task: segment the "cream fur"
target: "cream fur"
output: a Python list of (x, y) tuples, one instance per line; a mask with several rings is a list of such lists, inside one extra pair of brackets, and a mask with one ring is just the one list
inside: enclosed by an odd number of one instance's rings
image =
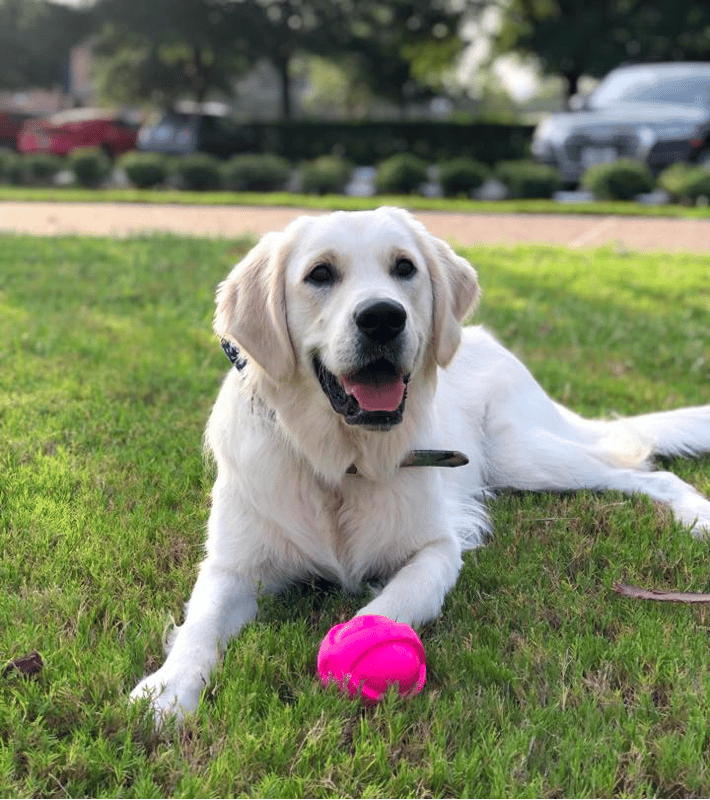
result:
[[(481, 327), (459, 327), (479, 292), (474, 269), (405, 211), (384, 209), (298, 219), (281, 233), (266, 236), (231, 273), (217, 291), (216, 334), (232, 339), (249, 357), (243, 371), (229, 370), (208, 423), (206, 438), (218, 466), (206, 550), (183, 624), (176, 631), (164, 666), (138, 683), (133, 698), (149, 695), (157, 717), (192, 712), (226, 643), (256, 614), (258, 594), (278, 591), (290, 582), (315, 575), (340, 582), (346, 590), (356, 590), (367, 577), (383, 578), (385, 586), (359, 613), (379, 613), (415, 626), (436, 618), (459, 573), (462, 550), (480, 545), (489, 529), (485, 507), (486, 494), (502, 487), (536, 490), (614, 489), (631, 494), (639, 491), (667, 505), (697, 536), (710, 532), (710, 502), (670, 472), (649, 472), (650, 453), (689, 454), (710, 450), (710, 405), (607, 422), (586, 420), (552, 401), (518, 360)], [(346, 374), (358, 357), (358, 337), (353, 320), (355, 307), (363, 300), (384, 298), (402, 304), (408, 317), (401, 338), (402, 362), (411, 375), (403, 421), (386, 432), (348, 425), (332, 409), (313, 372), (312, 357), (315, 352), (334, 375)], [(414, 448), (458, 449), (471, 459), (460, 469), (399, 468), (402, 458)], [(338, 280), (328, 288), (315, 288), (304, 279), (315, 265), (326, 262), (337, 268)], [(416, 265), (416, 275), (404, 281), (394, 276), (391, 265), (404, 256)], [(345, 474), (351, 463), (357, 465), (358, 475)]]

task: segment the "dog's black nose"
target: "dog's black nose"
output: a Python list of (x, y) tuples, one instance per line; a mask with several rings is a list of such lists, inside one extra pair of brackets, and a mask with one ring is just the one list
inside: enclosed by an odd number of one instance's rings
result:
[(355, 321), (360, 331), (373, 341), (383, 344), (392, 340), (404, 329), (406, 321), (406, 311), (400, 303), (392, 300), (380, 300), (375, 302), (365, 301), (355, 308)]

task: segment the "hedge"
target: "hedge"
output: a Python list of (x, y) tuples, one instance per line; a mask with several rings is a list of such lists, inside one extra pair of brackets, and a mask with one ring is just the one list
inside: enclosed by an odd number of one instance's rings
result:
[(302, 189), (305, 193), (321, 195), (343, 193), (350, 179), (353, 165), (345, 159), (334, 155), (329, 156), (325, 155), (301, 165), (300, 170)]
[(710, 198), (710, 170), (706, 167), (679, 162), (665, 169), (658, 177), (658, 186), (669, 194), (673, 201), (684, 203), (696, 203), (701, 198)]
[(410, 153), (398, 153), (382, 161), (378, 166), (375, 181), (376, 189), (379, 194), (413, 194), (427, 181), (428, 174), (426, 161)]
[(353, 122), (331, 123), (303, 121), (291, 121), (279, 123), (249, 123), (238, 126), (232, 145), (233, 152), (247, 152), (274, 153), (294, 162), (311, 160), (323, 155), (338, 155), (357, 165), (369, 165), (378, 163), (399, 152), (407, 152), (432, 163), (467, 156), (490, 166), (501, 160), (514, 160), (528, 157), (533, 126), (479, 123), (447, 123), (427, 121), (413, 122)]
[(496, 177), (504, 184), (511, 197), (528, 199), (539, 198), (551, 198), (554, 194), (563, 184), (562, 174), (553, 166), (539, 164), (528, 160), (515, 160), (499, 162), (495, 168)]
[(68, 155), (67, 160), (70, 168), (74, 173), (76, 182), (80, 185), (89, 188), (98, 187), (110, 177), (112, 169), (112, 163), (110, 157), (99, 147), (81, 147), (75, 149)]
[(582, 177), (582, 185), (587, 188), (600, 200), (631, 200), (640, 194), (652, 191), (655, 182), (649, 167), (645, 163), (629, 159), (619, 159), (611, 163), (604, 163), (595, 165), (589, 168)]

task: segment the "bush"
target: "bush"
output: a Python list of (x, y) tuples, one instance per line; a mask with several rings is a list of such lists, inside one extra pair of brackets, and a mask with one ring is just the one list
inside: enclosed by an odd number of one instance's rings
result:
[(427, 180), (427, 165), (425, 161), (409, 153), (399, 153), (382, 161), (378, 166), (375, 182), (377, 192), (381, 194), (410, 194), (416, 192)]
[(352, 171), (352, 164), (342, 157), (331, 155), (325, 155), (304, 164), (301, 168), (302, 190), (307, 193), (314, 194), (342, 193), (349, 182)]
[(358, 166), (371, 166), (397, 153), (411, 153), (431, 164), (463, 156), (471, 157), (490, 166), (500, 161), (529, 157), (530, 145), (534, 126), (465, 122), (444, 122), (423, 120), (392, 121), (321, 122), (295, 120), (287, 122), (246, 124), (239, 126), (240, 141), (235, 143), (235, 152), (274, 152), (294, 162), (309, 161), (322, 155), (336, 153)]
[(97, 187), (110, 177), (112, 169), (112, 161), (102, 149), (95, 147), (83, 147), (74, 149), (68, 156), (69, 164), (74, 173), (76, 182), (82, 186), (92, 188)]
[(503, 161), (496, 165), (495, 172), (497, 178), (504, 184), (510, 195), (517, 198), (551, 198), (555, 192), (563, 186), (563, 177), (555, 167), (540, 164), (527, 160), (516, 160), (514, 161)]
[(489, 176), (489, 169), (483, 164), (468, 157), (460, 157), (452, 160), (441, 162), (438, 166), (439, 179), (445, 196), (457, 196), (462, 194), (469, 196), (483, 185)]
[(284, 189), (289, 180), (291, 169), (288, 160), (272, 154), (244, 154), (234, 156), (222, 166), (222, 178), (225, 187), (235, 191), (276, 191)]
[(212, 156), (202, 153), (194, 153), (175, 160), (175, 173), (182, 188), (195, 191), (215, 190), (221, 188), (221, 178), (220, 163)]
[(62, 159), (55, 155), (47, 153), (33, 153), (22, 156), (20, 159), (21, 182), (31, 185), (48, 185), (52, 184), (57, 174), (62, 170), (64, 163)]
[(125, 173), (129, 181), (138, 188), (150, 188), (165, 183), (169, 173), (168, 165), (165, 157), (158, 153), (131, 151), (124, 154), (118, 161), (118, 165)]
[(650, 192), (654, 187), (654, 179), (648, 166), (644, 163), (628, 159), (619, 159), (614, 162), (592, 166), (584, 174), (582, 178), (582, 184), (592, 192), (598, 199), (607, 200), (630, 200), (642, 193)]
[(679, 162), (665, 169), (658, 177), (658, 185), (671, 196), (671, 199), (677, 202), (695, 203), (700, 198), (710, 198), (710, 168)]
[(17, 184), (21, 183), (22, 177), (21, 160), (18, 154), (10, 148), (0, 148), (0, 183), (6, 183)]

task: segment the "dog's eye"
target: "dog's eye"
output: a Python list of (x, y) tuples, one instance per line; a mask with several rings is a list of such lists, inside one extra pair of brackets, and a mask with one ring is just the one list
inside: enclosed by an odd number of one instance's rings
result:
[(410, 259), (404, 258), (398, 258), (394, 266), (393, 273), (396, 277), (405, 278), (411, 278), (417, 271), (416, 267)]
[(331, 284), (335, 282), (335, 273), (332, 267), (324, 262), (315, 266), (306, 276), (305, 281), (314, 285), (322, 286)]

